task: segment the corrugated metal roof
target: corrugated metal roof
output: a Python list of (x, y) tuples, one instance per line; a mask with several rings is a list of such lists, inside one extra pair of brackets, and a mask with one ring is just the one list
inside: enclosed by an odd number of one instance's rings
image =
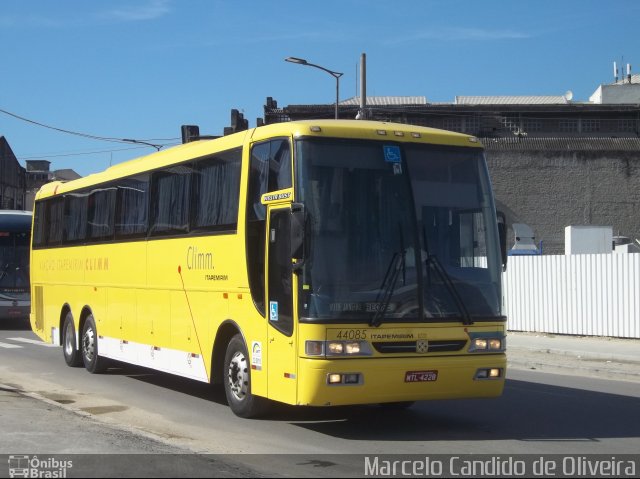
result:
[(640, 138), (588, 138), (574, 137), (560, 138), (511, 137), (507, 138), (480, 138), (486, 150), (535, 150), (558, 151), (631, 151), (640, 152)]
[[(407, 105), (427, 105), (427, 100), (425, 96), (367, 96), (366, 99), (367, 106), (384, 106)], [(345, 100), (340, 101), (340, 105), (352, 105), (359, 106), (360, 102), (360, 97), (353, 97)]]
[(455, 104), (474, 105), (527, 105), (550, 104), (567, 104), (568, 102), (566, 97), (562, 95), (557, 96), (455, 96)]

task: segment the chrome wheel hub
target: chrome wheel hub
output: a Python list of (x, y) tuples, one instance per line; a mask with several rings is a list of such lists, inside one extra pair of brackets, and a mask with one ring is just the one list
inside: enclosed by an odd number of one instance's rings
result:
[(247, 396), (249, 384), (249, 373), (247, 365), (247, 360), (244, 354), (238, 351), (233, 356), (229, 364), (228, 373), (228, 381), (230, 390), (237, 401), (243, 401)]
[(95, 333), (92, 328), (88, 328), (85, 332), (83, 339), (82, 345), (83, 349), (83, 353), (85, 357), (88, 361), (92, 361), (95, 355), (95, 351), (96, 347), (95, 342)]
[(72, 327), (68, 325), (65, 330), (64, 340), (64, 344), (65, 352), (67, 356), (71, 356), (74, 352), (75, 346), (75, 333)]

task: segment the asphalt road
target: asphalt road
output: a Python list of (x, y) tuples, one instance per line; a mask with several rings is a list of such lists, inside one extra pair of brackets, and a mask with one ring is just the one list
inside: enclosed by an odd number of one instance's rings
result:
[[(67, 368), (60, 348), (45, 345), (29, 330), (14, 324), (0, 331), (0, 383), (16, 388), (20, 393), (46, 399), (47, 409), (58, 404), (64, 413), (81, 421), (73, 430), (79, 434), (91, 426), (119, 432), (111, 442), (119, 453), (171, 453), (228, 454), (232, 464), (241, 464), (234, 475), (244, 475), (245, 470), (267, 475), (320, 476), (362, 475), (362, 460), (349, 454), (387, 455), (392, 454), (637, 454), (640, 449), (640, 430), (635, 419), (640, 408), (640, 390), (637, 383), (510, 369), (504, 395), (499, 399), (420, 402), (408, 410), (392, 411), (373, 406), (323, 409), (280, 406), (264, 420), (245, 420), (235, 417), (226, 405), (223, 391), (204, 384), (128, 365), (118, 365), (102, 375), (91, 375), (81, 368)], [(19, 437), (9, 434), (15, 429), (40, 429), (40, 443), (37, 434), (28, 438), (23, 453), (104, 452), (105, 445), (86, 440), (52, 441), (46, 438), (47, 419), (34, 417), (27, 412), (13, 414), (11, 426), (3, 419), (1, 425), (0, 453), (15, 453)]]

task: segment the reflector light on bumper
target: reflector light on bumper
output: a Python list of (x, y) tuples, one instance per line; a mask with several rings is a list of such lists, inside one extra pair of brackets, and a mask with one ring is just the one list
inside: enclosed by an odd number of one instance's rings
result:
[(327, 385), (359, 385), (363, 384), (363, 375), (360, 373), (331, 373), (327, 375)]
[(490, 380), (501, 379), (503, 376), (503, 368), (482, 368), (478, 369), (474, 377), (475, 380)]

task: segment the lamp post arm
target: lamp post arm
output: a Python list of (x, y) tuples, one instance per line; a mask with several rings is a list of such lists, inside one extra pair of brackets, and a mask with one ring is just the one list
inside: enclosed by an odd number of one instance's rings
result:
[(315, 67), (324, 71), (337, 78), (342, 77), (343, 73), (333, 71), (319, 65), (313, 64), (308, 62), (303, 65), (305, 65)]
[(338, 116), (339, 93), (339, 80), (343, 73), (333, 71), (319, 65), (313, 64), (305, 61), (304, 65), (311, 66), (317, 68), (326, 72), (333, 76), (336, 80), (336, 92), (335, 115), (335, 119), (338, 119), (339, 115)]
[(343, 73), (333, 71), (319, 65), (315, 64), (309, 62), (304, 59), (293, 57), (287, 57), (285, 61), (302, 65), (314, 67), (328, 73), (336, 79), (336, 92), (335, 115), (335, 119), (338, 119), (339, 89), (339, 80)]

